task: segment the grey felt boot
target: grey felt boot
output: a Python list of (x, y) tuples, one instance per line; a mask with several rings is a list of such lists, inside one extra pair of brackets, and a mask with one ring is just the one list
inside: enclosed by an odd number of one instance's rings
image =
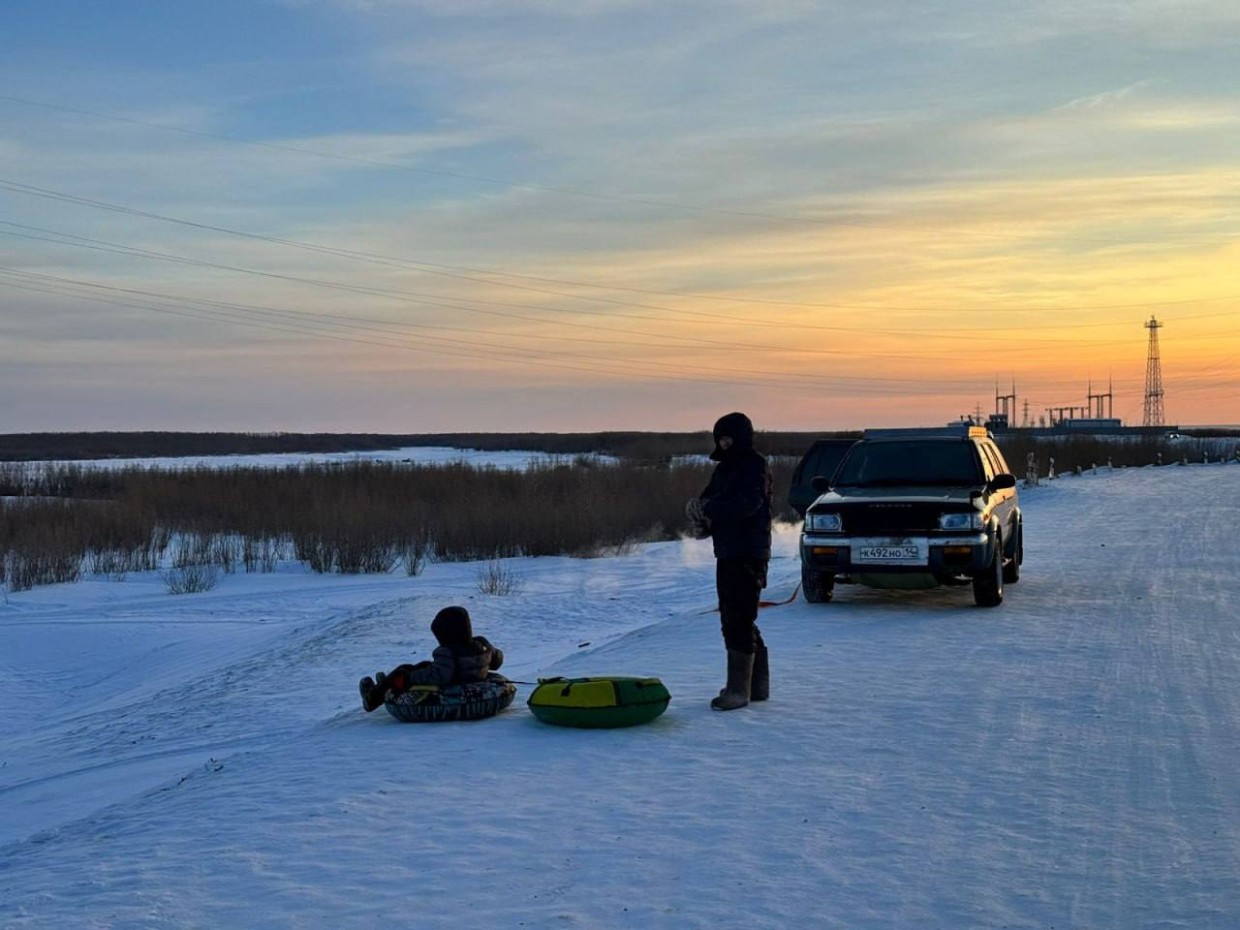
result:
[(766, 701), (769, 697), (770, 684), (768, 650), (764, 643), (756, 647), (751, 684), (750, 700), (754, 702)]
[(746, 706), (749, 702), (754, 663), (754, 655), (732, 650), (727, 652), (727, 686), (720, 695), (711, 701), (711, 708), (718, 710), (731, 710)]

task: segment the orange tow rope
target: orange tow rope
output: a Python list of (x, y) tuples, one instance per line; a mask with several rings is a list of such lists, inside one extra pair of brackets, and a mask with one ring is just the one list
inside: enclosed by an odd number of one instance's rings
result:
[[(801, 589), (801, 585), (799, 582), (791, 596), (785, 600), (781, 601), (760, 600), (758, 606), (759, 610), (767, 608), (782, 606), (792, 603), (797, 597)], [(702, 614), (719, 612), (718, 605), (716, 607), (699, 612)]]
[(782, 606), (793, 602), (799, 593), (802, 585), (798, 583), (791, 596), (785, 600), (779, 601), (760, 600), (758, 605), (759, 609)]

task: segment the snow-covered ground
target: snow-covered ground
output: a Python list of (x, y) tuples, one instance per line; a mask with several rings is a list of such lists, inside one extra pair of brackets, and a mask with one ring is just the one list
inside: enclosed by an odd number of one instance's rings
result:
[[(476, 565), (437, 564), (416, 578), (315, 576), (291, 565), (272, 575), (229, 575), (210, 593), (172, 597), (153, 575), (37, 589), (0, 600), (0, 920), (4, 928), (347, 928), (364, 926), (586, 928), (1178, 928), (1234, 930), (1240, 921), (1240, 466), (1201, 465), (1076, 476), (1023, 492), (1028, 553), (1023, 578), (997, 610), (973, 608), (968, 588), (896, 593), (844, 586), (830, 605), (791, 604), (762, 611), (774, 677), (770, 702), (721, 715), (706, 705), (724, 678), (708, 542), (649, 544), (626, 556), (592, 560), (547, 558), (506, 562), (526, 583), (517, 597), (478, 594)], [(438, 608), (459, 601), (508, 656), (504, 672), (527, 683), (540, 675), (645, 674), (662, 676), (674, 699), (653, 725), (617, 731), (574, 731), (539, 724), (519, 699), (499, 718), (475, 723), (408, 725), (358, 707), (357, 677), (430, 652), (429, 620)], [(779, 533), (768, 597), (787, 598), (798, 582), (794, 531)]]
[[(556, 456), (541, 452), (519, 451), (489, 451), (448, 447), (405, 447), (393, 449), (352, 452), (311, 453), (279, 453), (168, 457), (124, 458), (20, 463), (34, 470), (53, 465), (71, 465), (76, 467), (118, 470), (133, 467), (161, 470), (204, 468), (238, 468), (242, 467), (283, 468), (325, 463), (346, 464), (360, 461), (414, 464), (436, 464), (460, 462), (479, 467), (490, 466), (505, 469), (527, 469), (532, 463), (571, 462), (578, 456)], [(610, 461), (610, 457), (591, 455), (596, 460)]]

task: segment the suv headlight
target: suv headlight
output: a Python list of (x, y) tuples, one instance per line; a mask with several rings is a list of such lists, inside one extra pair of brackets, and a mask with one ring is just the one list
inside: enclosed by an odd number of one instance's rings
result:
[(941, 514), (939, 520), (939, 529), (952, 531), (971, 530), (978, 530), (982, 528), (982, 516), (978, 511), (971, 512), (949, 513)]
[(842, 520), (839, 513), (810, 513), (806, 519), (806, 529), (813, 531), (828, 532), (840, 532), (842, 528)]

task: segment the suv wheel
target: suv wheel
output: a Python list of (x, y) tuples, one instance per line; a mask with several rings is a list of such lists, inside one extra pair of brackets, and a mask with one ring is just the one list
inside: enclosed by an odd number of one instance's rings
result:
[(1004, 578), (1002, 539), (997, 537), (992, 560), (987, 569), (973, 578), (973, 589), (976, 606), (993, 607), (1002, 603)]
[(1005, 584), (1016, 584), (1020, 579), (1020, 567), (1023, 561), (1023, 526), (1018, 526), (1011, 560), (1004, 565), (1002, 579)]
[(805, 600), (810, 603), (819, 603), (828, 602), (832, 599), (835, 576), (802, 566), (802, 590)]

